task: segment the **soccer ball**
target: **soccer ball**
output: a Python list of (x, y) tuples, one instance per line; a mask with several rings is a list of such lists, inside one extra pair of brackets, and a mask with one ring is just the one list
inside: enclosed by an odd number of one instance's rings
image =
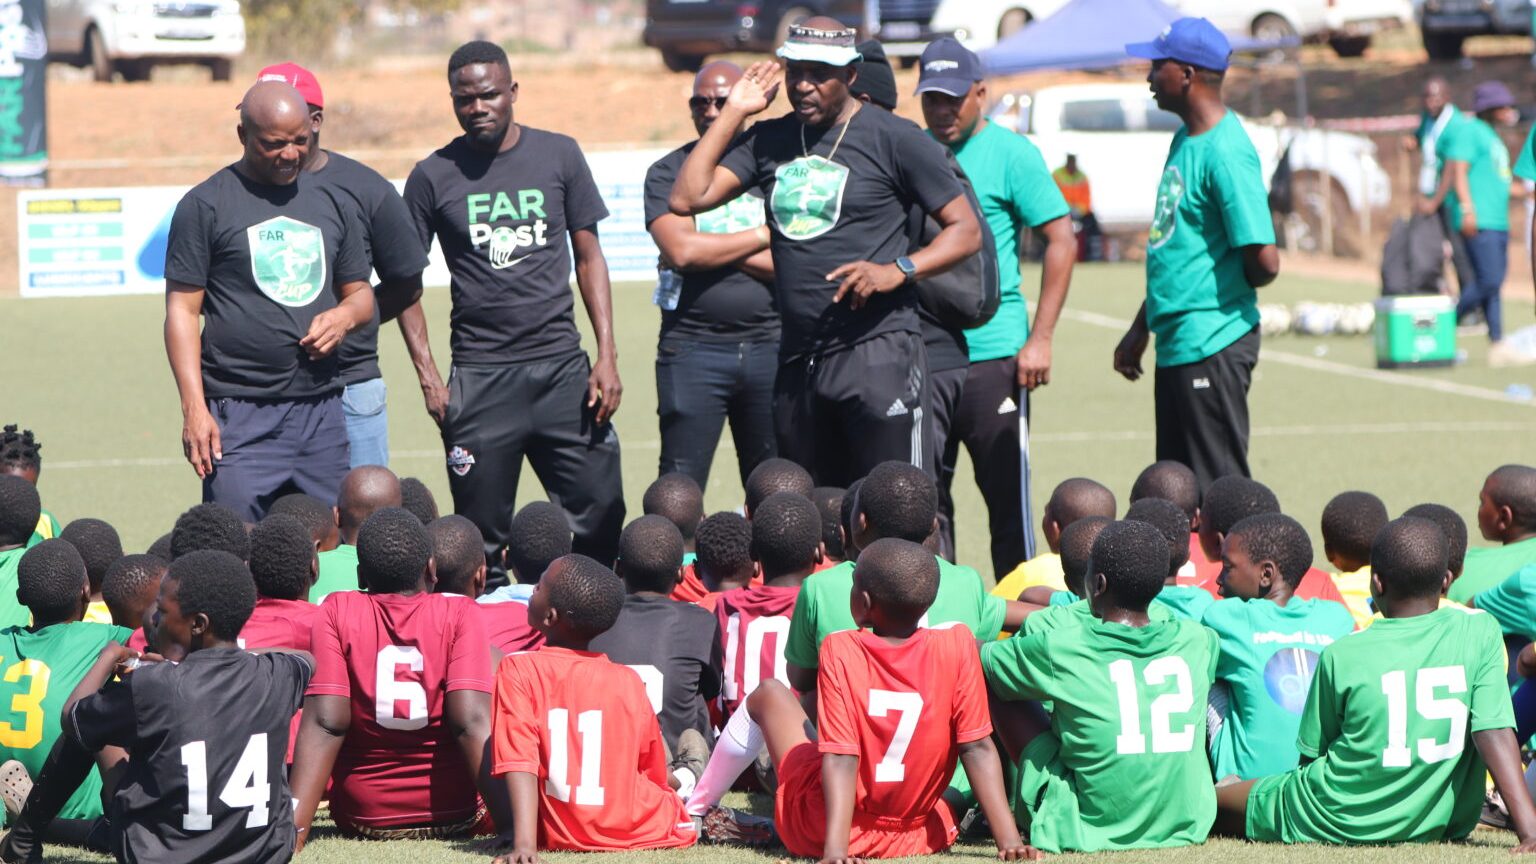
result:
[(1293, 319), (1291, 311), (1287, 306), (1280, 304), (1262, 304), (1259, 308), (1261, 318), (1260, 325), (1261, 334), (1265, 336), (1275, 336), (1290, 332)]

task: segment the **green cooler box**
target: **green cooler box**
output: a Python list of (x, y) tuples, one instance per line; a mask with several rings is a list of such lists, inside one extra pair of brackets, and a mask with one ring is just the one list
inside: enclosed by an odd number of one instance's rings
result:
[(1456, 317), (1454, 300), (1442, 295), (1384, 297), (1376, 301), (1374, 328), (1377, 368), (1439, 367), (1452, 365), (1455, 360)]

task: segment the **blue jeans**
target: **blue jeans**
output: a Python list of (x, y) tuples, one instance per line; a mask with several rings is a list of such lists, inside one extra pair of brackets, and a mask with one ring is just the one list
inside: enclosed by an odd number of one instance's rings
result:
[(660, 341), (655, 365), (661, 438), (660, 473), (682, 472), (704, 487), (725, 421), (729, 420), (742, 483), (759, 463), (776, 455), (773, 413), (773, 390), (778, 367), (778, 342), (718, 343), (679, 338), (665, 338)]
[(350, 449), (350, 468), (368, 465), (388, 466), (388, 437), (385, 380), (381, 377), (345, 386), (342, 403)]
[(275, 499), (292, 492), (303, 492), (326, 502), (335, 502), (348, 465), (348, 449), (340, 397), (329, 395), (292, 401), (246, 400), (235, 398), (210, 398), (206, 404), (220, 430), (223, 457), (203, 483), (203, 502), (217, 502), (233, 510), (244, 522), (260, 522)]
[(1481, 309), (1487, 322), (1490, 341), (1498, 342), (1502, 337), (1501, 304), (1500, 293), (1507, 271), (1508, 231), (1479, 230), (1476, 235), (1467, 239), (1467, 249), (1475, 279), (1471, 285), (1463, 285), (1456, 312), (1458, 320), (1474, 309)]

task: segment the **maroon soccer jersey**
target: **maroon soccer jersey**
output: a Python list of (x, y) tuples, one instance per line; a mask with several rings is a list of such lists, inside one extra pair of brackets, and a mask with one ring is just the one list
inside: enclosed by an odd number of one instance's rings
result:
[(339, 823), (378, 828), (463, 822), (479, 809), (476, 785), (445, 722), (447, 694), (455, 690), (491, 691), (490, 651), (483, 621), (472, 599), (441, 594), (400, 595), (340, 592), (328, 596), (320, 607), (312, 635), (317, 671), (306, 693), (311, 696), (341, 696), (351, 700), (351, 724), (333, 771), (330, 804), (332, 815)]
[(543, 636), (530, 626), (528, 620), (528, 604), (517, 601), (508, 601), (499, 603), (477, 604), (490, 643), (504, 654), (535, 650), (543, 645)]
[(247, 622), (240, 633), (239, 644), (246, 649), (265, 648), (279, 648), (310, 651), (313, 624), (320, 607), (305, 600), (284, 600), (268, 598), (260, 598)]
[(731, 590), (719, 595), (715, 610), (724, 643), (725, 680), (722, 692), (723, 716), (729, 717), (762, 681), (776, 679), (788, 686), (784, 648), (800, 586), (780, 587), (763, 585)]

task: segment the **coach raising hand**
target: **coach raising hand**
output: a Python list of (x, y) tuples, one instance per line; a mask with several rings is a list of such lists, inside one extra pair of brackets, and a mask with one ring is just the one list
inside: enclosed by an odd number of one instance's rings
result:
[[(917, 278), (944, 271), (980, 248), (982, 233), (941, 147), (912, 123), (881, 110), (865, 110), (848, 89), (857, 76), (854, 33), (831, 18), (814, 17), (793, 28), (780, 51), (792, 114), (758, 123), (732, 144), (733, 133), (748, 117), (767, 110), (778, 90), (779, 69), (772, 63), (755, 63), (732, 89), (719, 118), (706, 131), (681, 168), (669, 204), (679, 216), (704, 213), (757, 186), (767, 193), (777, 303), (783, 323), (774, 412), (779, 454), (807, 467), (820, 485), (846, 485), (888, 459), (925, 467), (927, 411), (926, 357), (911, 287)], [(915, 201), (943, 227), (931, 244), (907, 258), (907, 210)]]

